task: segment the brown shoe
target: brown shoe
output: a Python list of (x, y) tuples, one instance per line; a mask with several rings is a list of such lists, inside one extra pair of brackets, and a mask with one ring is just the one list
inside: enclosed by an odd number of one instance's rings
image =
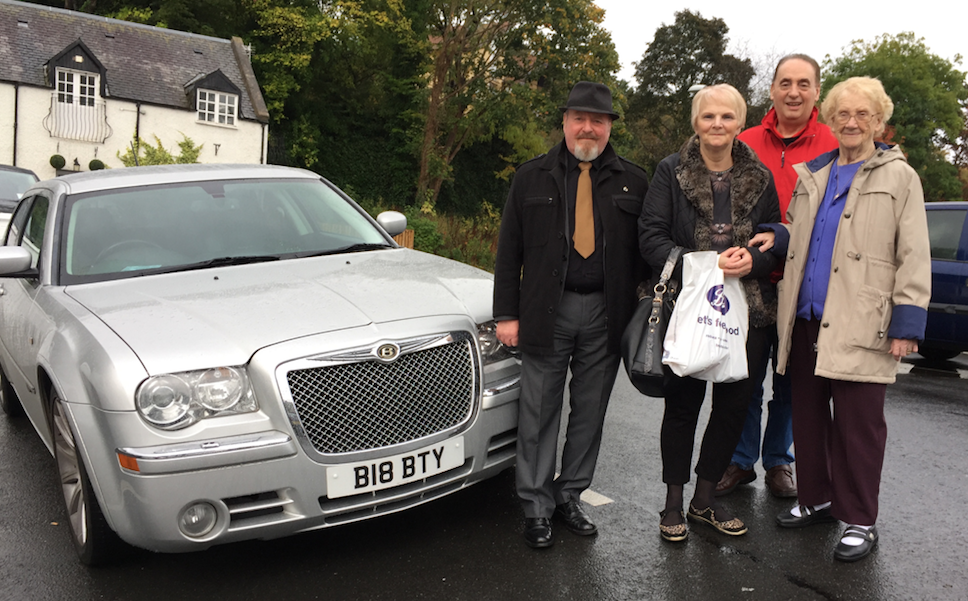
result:
[(773, 496), (780, 498), (790, 498), (797, 497), (797, 488), (793, 479), (793, 470), (789, 464), (785, 464), (771, 467), (767, 472), (765, 480), (768, 488)]
[(752, 483), (756, 478), (756, 473), (752, 470), (744, 470), (735, 464), (730, 464), (727, 468), (721, 479), (718, 483), (714, 492), (714, 496), (722, 496), (727, 495), (734, 491), (738, 485)]

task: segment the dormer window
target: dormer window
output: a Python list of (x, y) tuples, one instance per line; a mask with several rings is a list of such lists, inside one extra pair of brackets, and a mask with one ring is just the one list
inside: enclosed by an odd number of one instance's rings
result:
[(234, 127), (236, 121), (238, 101), (238, 95), (203, 89), (197, 89), (197, 121)]
[(98, 88), (97, 74), (74, 71), (57, 68), (57, 101), (60, 103), (94, 107)]
[(111, 134), (111, 128), (108, 124), (104, 99), (107, 95), (106, 70), (99, 60), (81, 40), (77, 40), (45, 63), (47, 82), (51, 89), (50, 111), (43, 122), (52, 137), (103, 143)]

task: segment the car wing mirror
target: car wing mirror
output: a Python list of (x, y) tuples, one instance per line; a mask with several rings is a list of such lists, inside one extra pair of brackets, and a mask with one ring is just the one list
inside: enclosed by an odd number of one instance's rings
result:
[(18, 246), (5, 246), (0, 248), (0, 275), (11, 277), (37, 277), (37, 269), (31, 269), (32, 256), (25, 248)]
[(396, 236), (405, 231), (407, 226), (407, 220), (406, 216), (399, 212), (395, 211), (386, 211), (381, 213), (377, 217), (377, 222), (391, 237)]

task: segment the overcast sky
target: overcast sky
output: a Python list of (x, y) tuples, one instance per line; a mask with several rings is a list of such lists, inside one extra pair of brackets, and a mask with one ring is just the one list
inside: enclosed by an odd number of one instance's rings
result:
[[(797, 11), (795, 3), (739, 1), (684, 0), (680, 2), (647, 2), (643, 0), (592, 0), (606, 11), (603, 27), (612, 34), (622, 67), (618, 77), (635, 85), (633, 63), (640, 60), (659, 26), (674, 24), (676, 12), (686, 9), (698, 12), (705, 18), (722, 18), (729, 28), (728, 52), (747, 49), (739, 55), (750, 58), (776, 56), (792, 53), (807, 53), (822, 63), (825, 56), (839, 57), (853, 39), (873, 41), (876, 36), (886, 33), (893, 35), (912, 30), (917, 37), (922, 37), (932, 53), (952, 61), (957, 53), (968, 58), (968, 7), (963, 0), (918, 0), (907, 2), (800, 2), (805, 10)], [(790, 26), (780, 27), (775, 24), (780, 20), (788, 22)], [(957, 68), (962, 71), (968, 70), (964, 61)]]

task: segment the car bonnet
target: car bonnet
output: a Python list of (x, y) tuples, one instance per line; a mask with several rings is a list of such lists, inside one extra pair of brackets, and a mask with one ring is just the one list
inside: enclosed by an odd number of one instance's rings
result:
[(150, 373), (163, 373), (219, 365), (244, 365), (257, 349), (296, 338), (340, 330), (347, 331), (347, 347), (355, 344), (351, 329), (371, 324), (439, 315), (468, 315), (479, 322), (490, 318), (492, 279), (488, 273), (455, 262), (417, 252), (400, 249), (227, 267), (70, 286), (64, 292), (95, 314), (134, 351)]

